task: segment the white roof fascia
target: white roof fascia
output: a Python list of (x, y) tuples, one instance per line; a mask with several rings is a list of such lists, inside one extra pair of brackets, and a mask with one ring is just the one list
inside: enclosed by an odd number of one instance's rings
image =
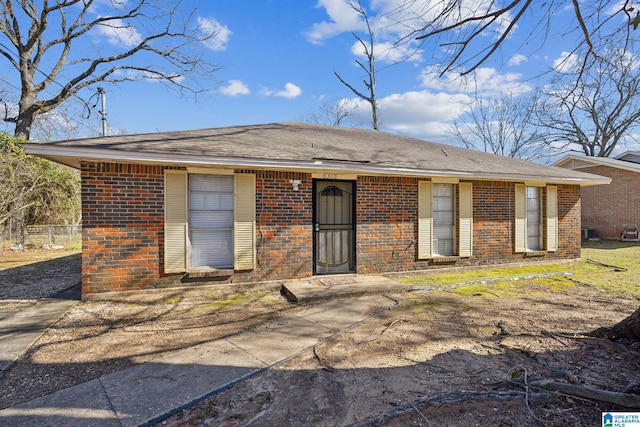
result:
[(275, 170), (279, 169), (294, 170), (302, 172), (316, 172), (320, 171), (345, 172), (375, 175), (398, 175), (420, 177), (455, 177), (461, 179), (475, 180), (514, 181), (527, 181), (534, 180), (548, 183), (578, 185), (598, 185), (610, 183), (610, 179), (593, 175), (592, 179), (557, 177), (547, 177), (523, 175), (514, 176), (506, 174), (479, 172), (465, 172), (449, 170), (430, 170), (370, 165), (363, 163), (346, 163), (321, 160), (306, 161), (254, 159), (248, 158), (215, 157), (195, 155), (173, 155), (161, 153), (146, 153), (127, 151), (117, 151), (105, 149), (54, 146), (34, 143), (24, 144), (25, 151), (29, 154), (41, 156), (59, 162), (61, 158), (68, 161), (63, 163), (79, 169), (81, 161), (95, 161), (178, 166), (198, 166), (202, 167), (211, 166), (245, 169), (266, 169)]
[[(640, 173), (640, 164), (632, 162), (605, 157), (581, 156), (569, 155), (553, 164), (554, 166), (563, 167), (562, 165), (574, 160), (581, 163), (587, 163), (593, 166), (604, 166)], [(582, 166), (584, 167), (572, 168), (570, 169), (577, 170), (587, 167), (592, 167), (590, 166)]]
[(630, 150), (628, 150), (615, 157), (615, 159), (620, 159), (625, 156), (630, 155), (640, 156), (640, 151)]

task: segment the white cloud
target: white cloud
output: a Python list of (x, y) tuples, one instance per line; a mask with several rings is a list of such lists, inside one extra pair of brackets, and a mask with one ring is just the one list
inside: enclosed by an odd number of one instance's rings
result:
[(232, 33), (227, 26), (223, 25), (216, 20), (211, 18), (197, 17), (198, 28), (200, 32), (206, 39), (203, 43), (209, 49), (216, 51), (222, 51), (226, 50), (230, 37)]
[[(414, 62), (422, 61), (422, 51), (413, 49), (412, 47), (406, 44), (400, 45), (395, 45), (389, 42), (374, 43), (374, 54), (376, 62), (391, 63), (395, 63), (403, 61)], [(351, 51), (355, 56), (367, 59), (362, 44), (357, 41), (352, 46)]]
[(362, 28), (364, 24), (360, 19), (360, 15), (349, 5), (348, 1), (342, 0), (318, 0), (317, 8), (324, 8), (329, 16), (330, 20), (314, 23), (310, 29), (304, 33), (308, 41), (314, 44), (321, 44), (324, 40), (345, 32), (350, 32)]
[(239, 80), (230, 80), (228, 84), (220, 88), (220, 92), (225, 95), (233, 97), (241, 95), (247, 95), (251, 93), (249, 87)]
[(519, 54), (515, 54), (508, 60), (508, 65), (512, 66), (516, 66), (528, 61), (528, 59), (526, 56)]
[(421, 76), (422, 80), (422, 86), (428, 89), (443, 91), (450, 93), (460, 93), (481, 94), (485, 96), (496, 96), (508, 94), (516, 95), (531, 91), (533, 89), (527, 84), (522, 82), (522, 74), (518, 73), (499, 73), (497, 69), (489, 67), (483, 67), (479, 68), (473, 73), (467, 76), (455, 76), (448, 74), (443, 77), (439, 77), (439, 70), (435, 67), (426, 67)]
[(295, 98), (301, 95), (302, 91), (299, 87), (292, 83), (286, 83), (283, 90), (276, 91), (271, 89), (264, 88), (260, 91), (263, 96), (274, 96), (286, 98), (291, 99)]
[(142, 37), (132, 25), (124, 23), (121, 19), (111, 19), (104, 22), (96, 27), (98, 32), (106, 37), (109, 43), (115, 45), (123, 45), (127, 47), (132, 47), (137, 45), (142, 41)]
[(579, 59), (577, 55), (569, 52), (563, 51), (557, 59), (553, 63), (553, 68), (557, 71), (562, 73), (575, 71), (579, 65), (578, 63)]
[[(406, 135), (439, 142), (443, 142), (451, 120), (455, 119), (471, 108), (473, 101), (473, 97), (463, 94), (434, 93), (426, 91), (412, 91), (399, 94), (393, 94), (379, 99), (378, 104), (382, 128), (391, 131)], [(357, 121), (364, 123), (371, 123), (371, 107), (369, 103), (360, 99), (352, 99), (357, 108), (356, 113)]]

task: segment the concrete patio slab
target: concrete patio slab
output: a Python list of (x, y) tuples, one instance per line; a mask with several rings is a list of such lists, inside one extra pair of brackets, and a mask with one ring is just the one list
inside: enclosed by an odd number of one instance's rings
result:
[(351, 274), (339, 275), (315, 276), (311, 278), (302, 280), (294, 280), (283, 283), (281, 292), (289, 301), (302, 304), (326, 300), (332, 298), (337, 298), (353, 296), (370, 295), (382, 294), (392, 292), (402, 292), (407, 291), (411, 288), (395, 280), (382, 276)]
[(366, 320), (377, 313), (381, 313), (393, 306), (395, 302), (383, 294), (328, 301), (307, 307), (292, 316), (268, 322), (237, 334), (181, 350), (164, 357), (118, 372), (0, 411), (0, 425), (15, 426), (65, 426), (88, 425), (101, 427), (151, 425), (194, 403), (265, 371)]
[(74, 305), (79, 301), (74, 300), (56, 299), (43, 299), (35, 302), (26, 302), (11, 306), (0, 307), (0, 371), (7, 369), (50, 327)]

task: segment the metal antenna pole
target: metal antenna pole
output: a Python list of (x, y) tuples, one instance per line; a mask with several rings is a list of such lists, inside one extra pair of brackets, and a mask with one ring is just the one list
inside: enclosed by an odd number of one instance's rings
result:
[(106, 136), (107, 134), (106, 107), (106, 94), (103, 88), (99, 87), (96, 89), (101, 96), (102, 109), (98, 112), (101, 114), (102, 118), (102, 136)]

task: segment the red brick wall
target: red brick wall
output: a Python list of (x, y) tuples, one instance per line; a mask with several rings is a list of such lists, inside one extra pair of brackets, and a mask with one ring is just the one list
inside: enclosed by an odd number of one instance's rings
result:
[(580, 229), (582, 204), (581, 203), (581, 190), (579, 186), (575, 185), (558, 185), (558, 251), (553, 255), (557, 258), (579, 258), (581, 255), (581, 233)]
[(163, 211), (164, 183), (163, 166), (153, 166), (90, 163), (82, 165), (82, 210), (83, 232), (82, 269), (82, 291), (83, 295), (96, 293), (143, 289), (162, 286), (163, 255), (162, 251), (164, 215)]
[(502, 260), (514, 262), (514, 257), (521, 259), (523, 254), (514, 254), (514, 218), (515, 214), (514, 199), (514, 184), (505, 182), (473, 181), (473, 221), (474, 225), (473, 236), (474, 241), (473, 250), (473, 258), (476, 263), (485, 263), (489, 264), (498, 263)]
[(640, 225), (640, 174), (635, 172), (623, 170), (606, 166), (596, 166), (579, 170), (612, 178), (610, 185), (601, 185), (582, 188), (582, 228), (595, 228), (599, 237), (608, 238), (619, 238), (625, 224), (633, 224)]
[[(368, 273), (437, 268), (439, 264), (432, 265), (427, 261), (417, 259), (417, 212), (418, 200), (417, 179), (394, 177), (359, 177), (357, 184), (357, 272)], [(457, 259), (455, 266), (463, 266), (528, 261), (521, 253), (514, 253), (514, 183), (478, 181), (473, 181), (473, 257)], [(580, 190), (578, 186), (567, 186), (559, 185), (558, 193), (559, 251), (546, 254), (546, 259), (580, 258)]]
[[(256, 174), (256, 197), (257, 267), (252, 279), (259, 280), (305, 277), (312, 275), (312, 184), (311, 175), (302, 173), (269, 171), (244, 171)], [(298, 190), (294, 190), (289, 180), (301, 180)]]
[(418, 261), (416, 253), (417, 238), (418, 180), (414, 178), (392, 177), (359, 177), (356, 186), (356, 261), (358, 273), (367, 273), (409, 270), (428, 267), (428, 261)]
[[(82, 168), (83, 236), (83, 294), (174, 286), (180, 284), (181, 275), (165, 275), (163, 270), (164, 180), (163, 167), (93, 163), (86, 163)], [(256, 174), (256, 270), (249, 272), (240, 272), (224, 280), (242, 282), (307, 277), (313, 273), (312, 179), (310, 174), (289, 172), (238, 170)], [(358, 274), (436, 268), (428, 260), (417, 260), (417, 231), (418, 179), (399, 177), (359, 177), (356, 184), (356, 266)], [(458, 260), (457, 266), (522, 261), (524, 255), (513, 253), (514, 183), (473, 181), (474, 217), (474, 245), (472, 258)], [(578, 186), (558, 186), (559, 235), (560, 247), (557, 252), (548, 254), (547, 259), (580, 257), (580, 190)], [(292, 179), (302, 181), (296, 191), (290, 183)]]

